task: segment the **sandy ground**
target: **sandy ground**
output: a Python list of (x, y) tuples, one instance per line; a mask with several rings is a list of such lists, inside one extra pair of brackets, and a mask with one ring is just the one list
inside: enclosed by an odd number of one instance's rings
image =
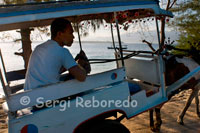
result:
[[(184, 120), (184, 126), (178, 124), (176, 121), (178, 114), (180, 113), (184, 106), (188, 97), (190, 96), (191, 90), (186, 90), (188, 91), (184, 91), (179, 94), (174, 96), (170, 101), (164, 104), (161, 111), (162, 121), (163, 123), (161, 127), (160, 133), (200, 133), (200, 118), (198, 118), (195, 111), (196, 111), (196, 109), (195, 100), (193, 100), (191, 105), (185, 115)], [(122, 122), (131, 132), (132, 133), (151, 133), (149, 126), (149, 114), (148, 112), (144, 112), (144, 113), (132, 118), (132, 119), (127, 120), (123, 120)], [(199, 97), (200, 99), (200, 94)]]
[(2, 108), (2, 106), (1, 106), (4, 101), (1, 99), (0, 100), (0, 133), (7, 133), (7, 131), (8, 125), (7, 127), (6, 120), (7, 116), (4, 112)]
[[(186, 90), (188, 91), (183, 91), (183, 92), (173, 97), (172, 98), (169, 102), (164, 105), (161, 111), (162, 119), (163, 122), (160, 133), (184, 133), (182, 132), (189, 133), (200, 133), (200, 118), (197, 117), (195, 110), (195, 104), (194, 99), (191, 105), (184, 118), (184, 122), (185, 124), (184, 126), (180, 125), (176, 122), (176, 118), (184, 106), (185, 102), (186, 102), (187, 98), (191, 92), (191, 90)], [(131, 132), (132, 133), (151, 133), (150, 129), (149, 128), (149, 116), (148, 112), (144, 112), (144, 113), (137, 116), (128, 120), (124, 119), (122, 122)], [(6, 115), (3, 111), (1, 105), (1, 104), (3, 101), (4, 100), (0, 99), (0, 133), (7, 133), (7, 125), (5, 120), (7, 116)]]

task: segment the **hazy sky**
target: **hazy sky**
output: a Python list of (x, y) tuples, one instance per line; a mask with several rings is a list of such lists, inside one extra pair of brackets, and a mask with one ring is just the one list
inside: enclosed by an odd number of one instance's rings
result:
[[(127, 31), (125, 30), (123, 30), (123, 26), (121, 25), (120, 24), (121, 29), (120, 30), (121, 40), (122, 42), (133, 43), (142, 43), (142, 40), (146, 40), (153, 43), (157, 43), (158, 42), (157, 38), (157, 34), (156, 27), (154, 23), (155, 22), (149, 22), (149, 24), (142, 24), (144, 23), (138, 24), (131, 24)], [(111, 29), (109, 24), (104, 24), (104, 25), (100, 27), (101, 28), (95, 31), (97, 32), (93, 32), (89, 25), (88, 27), (89, 31), (89, 35), (85, 37), (81, 37), (81, 40), (84, 41), (112, 41), (111, 34)], [(4, 41), (12, 41), (20, 38), (20, 34), (18, 32), (14, 31), (9, 31), (7, 32), (0, 32), (0, 39), (1, 43), (3, 38)], [(34, 41), (45, 41), (48, 39), (50, 39), (50, 35), (48, 38), (47, 36), (42, 34), (36, 30), (31, 34), (31, 39)], [(178, 36), (178, 33), (174, 30), (166, 27), (166, 37), (169, 37), (173, 39), (171, 40), (177, 40)], [(118, 41), (116, 26), (114, 29), (113, 29), (115, 41)], [(74, 33), (75, 39), (75, 41), (78, 41), (78, 37), (77, 33)]]
[[(121, 27), (120, 31), (121, 39), (123, 42), (134, 43), (140, 43), (145, 39), (148, 41), (155, 43), (157, 43), (158, 42), (157, 37), (157, 32), (156, 28), (155, 21), (150, 21), (145, 23), (141, 22), (136, 24), (135, 23), (131, 24), (128, 30), (123, 30), (123, 26), (121, 25), (118, 26)], [(104, 26), (100, 26), (102, 27), (95, 32), (93, 32), (90, 28), (90, 34), (86, 37), (82, 37), (81, 40), (88, 41), (112, 41), (111, 34), (111, 29), (109, 24), (104, 24)], [(166, 27), (166, 35), (167, 39), (169, 37), (173, 39), (171, 40), (177, 40), (178, 36), (178, 32), (175, 30), (171, 28), (167, 27), (167, 24)], [(114, 26), (113, 33), (114, 31), (115, 41), (118, 41), (117, 35), (117, 31), (115, 27)], [(75, 35), (75, 39), (77, 40), (78, 38), (76, 34)]]

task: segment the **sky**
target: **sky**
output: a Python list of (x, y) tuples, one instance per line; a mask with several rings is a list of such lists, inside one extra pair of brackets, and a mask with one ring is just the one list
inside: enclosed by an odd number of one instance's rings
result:
[[(155, 24), (155, 20), (153, 21), (149, 21), (144, 23), (142, 22), (132, 23), (128, 24), (129, 26), (130, 27), (126, 30), (123, 29), (124, 26), (120, 25), (119, 24), (120, 29), (121, 41), (127, 43), (142, 43), (142, 39), (143, 41), (144, 39), (152, 43), (158, 43), (156, 26)], [(101, 25), (99, 29), (94, 32), (90, 25), (85, 25), (86, 29), (88, 30), (89, 34), (88, 36), (81, 36), (81, 41), (101, 41), (112, 42), (111, 31), (110, 24), (104, 23), (105, 24)], [(0, 42), (5, 41), (11, 41), (11, 42), (17, 39), (20, 39), (21, 37), (19, 33), (15, 31), (8, 31), (6, 32), (0, 32)], [(31, 33), (31, 40), (36, 41), (45, 41), (48, 39), (50, 39), (50, 36), (46, 36), (45, 34), (40, 34), (42, 33), (37, 30), (33, 30), (35, 31)], [(166, 38), (170, 37), (173, 40), (177, 40), (178, 38), (178, 32), (174, 29), (167, 27), (167, 24), (166, 26)], [(117, 43), (118, 40), (117, 31), (115, 25), (113, 25), (113, 28), (114, 38)], [(78, 35), (74, 31), (75, 41), (78, 41)]]
[[(122, 42), (129, 43), (142, 43), (142, 40), (146, 39), (147, 40), (153, 43), (158, 43), (157, 34), (157, 30), (154, 28), (150, 28), (152, 29), (141, 31), (143, 30), (139, 29), (130, 28), (130, 29), (126, 31), (122, 30), (120, 30), (121, 40)], [(82, 37), (82, 40), (85, 41), (112, 41), (111, 34), (111, 33), (110, 29), (106, 29), (102, 28), (96, 32), (90, 32), (90, 34), (86, 37)], [(177, 40), (178, 38), (178, 32), (176, 30), (172, 29), (166, 28), (166, 38), (170, 37), (173, 40)], [(114, 35), (115, 41), (118, 41), (117, 32), (115, 28), (114, 30)], [(74, 38), (77, 39), (77, 38), (78, 37)]]
[[(124, 26), (123, 25), (119, 25), (120, 31), (121, 41), (127, 43), (142, 43), (142, 40), (146, 40), (153, 43), (158, 43), (157, 31), (156, 27), (155, 20), (151, 21), (145, 21), (145, 24), (142, 20), (142, 22), (133, 23), (129, 23), (129, 28), (126, 30), (123, 29)], [(89, 35), (85, 37), (81, 37), (81, 40), (84, 41), (112, 41), (111, 31), (110, 24), (103, 23), (105, 24), (102, 26), (95, 32), (89, 27)], [(175, 29), (168, 27), (166, 23), (166, 30), (165, 28), (166, 38), (170, 37), (173, 40), (177, 40), (178, 38), (178, 31)], [(115, 41), (118, 41), (117, 31), (115, 25), (113, 25), (113, 29), (114, 37)], [(75, 35), (75, 40), (79, 41), (78, 40), (78, 38), (76, 34)], [(160, 29), (160, 25), (159, 23), (159, 27)]]

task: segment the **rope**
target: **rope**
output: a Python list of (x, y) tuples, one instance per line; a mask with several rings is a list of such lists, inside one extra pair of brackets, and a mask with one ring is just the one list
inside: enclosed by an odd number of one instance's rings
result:
[[(121, 58), (119, 59), (89, 59), (90, 64), (102, 63), (106, 63), (116, 61), (121, 60)], [(153, 52), (147, 51), (128, 51), (133, 53), (127, 55), (124, 57), (122, 58), (124, 59), (128, 59), (132, 57), (140, 54), (141, 53), (148, 53), (155, 54)]]

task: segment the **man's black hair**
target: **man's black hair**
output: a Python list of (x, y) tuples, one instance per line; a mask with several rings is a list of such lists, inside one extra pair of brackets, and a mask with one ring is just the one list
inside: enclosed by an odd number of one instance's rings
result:
[(58, 18), (54, 20), (51, 24), (51, 30), (50, 28), (51, 32), (51, 37), (53, 40), (56, 36), (58, 32), (63, 32), (68, 28), (66, 27), (71, 25), (70, 21), (67, 20), (63, 18)]

